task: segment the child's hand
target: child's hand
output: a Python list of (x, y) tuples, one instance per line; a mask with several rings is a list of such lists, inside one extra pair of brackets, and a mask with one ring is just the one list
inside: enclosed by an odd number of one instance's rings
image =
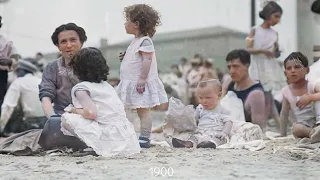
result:
[(72, 113), (74, 106), (71, 104), (67, 106), (64, 110), (66, 112)]
[(139, 79), (137, 83), (136, 88), (137, 92), (141, 94), (145, 91), (145, 87), (146, 81), (145, 79)]
[(296, 105), (300, 110), (304, 108), (309, 104), (310, 104), (311, 101), (308, 94), (305, 95), (302, 96), (301, 95), (297, 101)]
[(216, 134), (215, 137), (221, 140), (222, 141), (227, 141), (227, 139), (228, 135), (224, 132), (223, 131), (221, 132)]
[(121, 52), (119, 53), (119, 57), (120, 61), (122, 61), (126, 53), (126, 50), (125, 52)]
[(262, 52), (264, 53), (263, 54), (269, 58), (274, 58), (275, 57), (273, 52), (266, 50)]

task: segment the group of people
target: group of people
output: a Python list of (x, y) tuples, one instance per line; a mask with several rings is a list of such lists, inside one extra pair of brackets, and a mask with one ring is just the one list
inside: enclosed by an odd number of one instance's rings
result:
[[(199, 104), (196, 112), (201, 113), (196, 116), (198, 120), (198, 128), (192, 136), (186, 141), (174, 138), (172, 140), (172, 145), (176, 147), (209, 147), (214, 148), (224, 142), (226, 137), (230, 136), (230, 130), (232, 126), (231, 113), (238, 111), (232, 107), (223, 107), (227, 109), (225, 110), (217, 103), (217, 99), (221, 99), (226, 96), (229, 92), (233, 92), (242, 101), (245, 121), (259, 125), (264, 133), (267, 129), (267, 121), (270, 116), (276, 121), (281, 136), (286, 136), (288, 121), (292, 124), (292, 132), (295, 137), (302, 138), (309, 138), (314, 142), (320, 141), (318, 123), (319, 125), (319, 106), (320, 96), (317, 77), (319, 77), (319, 62), (314, 64), (311, 72), (309, 72), (308, 60), (301, 52), (293, 52), (284, 60), (284, 71), (277, 59), (280, 55), (277, 32), (271, 28), (280, 21), (282, 14), (282, 9), (277, 3), (270, 1), (265, 5), (263, 9), (259, 14), (264, 21), (261, 25), (253, 28), (246, 39), (247, 43), (247, 50), (241, 49), (231, 51), (226, 57), (228, 73), (231, 78), (223, 78), (221, 91), (218, 90), (220, 85), (210, 77), (192, 76), (195, 81), (195, 94), (198, 100), (195, 104)], [(203, 87), (212, 88), (205, 92)], [(162, 132), (158, 128), (153, 132)], [(309, 73), (308, 80), (306, 80), (306, 75)], [(276, 105), (280, 103), (280, 107)], [(217, 113), (220, 114), (217, 118)]]
[[(150, 148), (150, 140), (152, 124), (150, 109), (167, 103), (168, 99), (164, 86), (159, 77), (154, 45), (152, 39), (160, 22), (159, 13), (147, 4), (137, 4), (124, 8), (125, 19), (125, 29), (128, 34), (135, 35), (126, 51), (120, 53), (119, 58), (121, 62), (120, 73), (120, 82), (115, 90), (108, 82), (109, 68), (105, 59), (99, 49), (91, 47), (81, 48), (87, 39), (85, 30), (73, 23), (64, 24), (56, 28), (51, 37), (53, 43), (61, 53), (61, 57), (55, 61), (47, 64), (43, 71), (42, 80), (34, 80), (32, 66), (23, 60), (17, 67), (24, 67), (24, 79), (16, 79), (11, 86), (15, 91), (8, 98), (14, 98), (15, 104), (20, 90), (25, 98), (32, 102), (22, 105), (26, 110), (33, 104), (39, 103), (42, 109), (38, 116), (42, 118), (26, 120), (43, 127), (38, 144), (45, 149), (51, 149), (57, 147), (85, 148), (90, 146), (97, 155), (110, 156), (122, 154), (128, 155), (140, 152), (141, 148)], [(285, 73), (289, 84), (281, 87), (283, 72), (276, 59), (279, 53), (277, 33), (271, 28), (279, 22), (283, 11), (280, 6), (274, 2), (269, 2), (259, 15), (265, 20), (262, 25), (252, 30), (247, 39), (248, 45), (246, 50), (242, 49), (233, 50), (226, 55), (227, 68), (231, 79), (222, 81), (211, 68), (212, 62), (207, 59), (200, 68), (201, 57), (195, 56), (192, 64), (193, 68), (186, 70), (186, 64), (176, 67), (182, 74), (190, 85), (193, 101), (197, 105), (195, 117), (198, 129), (187, 141), (173, 138), (172, 143), (174, 147), (185, 147), (214, 148), (227, 142), (234, 122), (231, 117), (232, 107), (221, 107), (220, 100), (229, 92), (233, 92), (242, 103), (246, 121), (257, 125), (265, 131), (269, 111), (273, 111), (275, 93), (281, 88), (284, 96), (281, 116), (279, 120), (281, 135), (285, 135), (286, 131), (289, 111), (293, 111), (295, 122), (292, 133), (297, 137), (309, 137), (318, 136), (319, 131), (315, 128), (319, 107), (315, 111), (311, 103), (320, 101), (318, 80), (306, 81), (305, 77), (308, 72), (308, 59), (299, 52), (293, 53), (287, 57), (284, 63)], [(128, 119), (126, 113), (131, 110), (136, 110), (140, 120), (140, 135), (137, 136), (133, 126)], [(39, 99), (27, 93), (30, 87), (34, 88), (34, 84), (39, 84)], [(1, 64), (2, 71), (7, 71), (13, 66), (10, 64)], [(12, 104), (5, 104), (1, 107), (12, 110)], [(2, 121), (2, 116), (7, 116), (1, 114), (1, 129), (8, 120)], [(198, 71), (201, 70), (200, 76), (194, 76), (193, 70)], [(6, 54), (2, 59), (6, 59), (10, 54)], [(29, 117), (35, 117), (34, 113)]]
[(205, 59), (202, 55), (196, 53), (190, 61), (186, 58), (181, 58), (179, 64), (175, 64), (171, 66), (171, 73), (165, 74), (161, 76), (161, 78), (165, 86), (167, 92), (169, 96), (177, 98), (181, 100), (185, 104), (190, 104), (197, 105), (198, 101), (195, 94), (195, 89), (198, 83), (201, 79), (208, 78), (223, 80), (224, 75), (220, 69), (215, 66), (214, 59), (209, 58)]
[[(122, 62), (120, 72), (120, 82), (116, 90), (107, 82), (109, 71), (107, 63), (100, 50), (92, 47), (81, 48), (87, 39), (85, 30), (73, 23), (64, 24), (56, 28), (51, 37), (53, 43), (60, 51), (61, 57), (47, 65), (44, 69), (41, 80), (31, 82), (39, 85), (39, 97), (26, 96), (34, 101), (41, 102), (42, 112), (45, 117), (45, 123), (38, 143), (42, 148), (47, 149), (66, 146), (72, 148), (83, 148), (90, 147), (98, 155), (108, 156), (124, 154), (128, 155), (140, 152), (140, 148), (149, 148), (152, 123), (152, 119), (150, 115), (150, 108), (167, 103), (168, 99), (162, 83), (159, 78), (154, 46), (151, 38), (155, 33), (155, 29), (160, 23), (160, 18), (158, 12), (148, 5), (142, 4), (127, 6), (124, 10), (126, 20), (125, 27), (127, 33), (135, 36), (128, 49), (119, 56)], [(132, 125), (126, 117), (126, 109), (133, 109), (137, 111), (141, 121), (141, 129), (139, 139)], [(11, 65), (3, 65), (9, 70)], [(31, 86), (30, 81), (26, 84)], [(22, 90), (27, 92), (26, 88)]]

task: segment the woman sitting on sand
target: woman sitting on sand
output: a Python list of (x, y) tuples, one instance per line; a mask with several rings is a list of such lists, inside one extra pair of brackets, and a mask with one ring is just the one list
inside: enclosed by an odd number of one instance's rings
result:
[(73, 23), (68, 23), (60, 26), (55, 30), (51, 37), (53, 43), (61, 52), (62, 56), (55, 61), (48, 64), (44, 70), (41, 82), (39, 86), (39, 96), (42, 104), (42, 108), (48, 120), (42, 132), (39, 142), (42, 148), (47, 149), (64, 146), (73, 147), (86, 148), (85, 144), (76, 138), (64, 136), (60, 130), (61, 113), (62, 115), (66, 107), (72, 103), (71, 96), (71, 88), (78, 83), (78, 78), (73, 75), (73, 69), (69, 65), (71, 59), (82, 47), (87, 38), (85, 30)]

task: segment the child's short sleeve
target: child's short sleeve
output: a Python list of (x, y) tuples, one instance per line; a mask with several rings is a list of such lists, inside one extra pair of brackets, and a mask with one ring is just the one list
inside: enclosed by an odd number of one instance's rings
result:
[(85, 84), (87, 83), (82, 82), (80, 83), (79, 83), (73, 87), (73, 94), (76, 98), (76, 91), (87, 91), (89, 94), (90, 96), (91, 94), (90, 88)]
[(138, 51), (139, 53), (139, 51), (149, 53), (155, 52), (155, 49), (152, 41), (151, 38), (147, 37), (143, 39), (139, 48)]

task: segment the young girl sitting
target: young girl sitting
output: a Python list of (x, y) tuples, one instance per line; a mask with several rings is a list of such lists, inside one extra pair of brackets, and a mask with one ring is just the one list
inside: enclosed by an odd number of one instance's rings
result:
[(67, 107), (64, 111), (68, 111), (62, 115), (61, 131), (66, 135), (76, 136), (83, 141), (96, 152), (96, 154), (104, 156), (123, 155), (129, 155), (140, 152), (140, 149), (136, 134), (132, 125), (128, 120), (122, 103), (113, 87), (106, 82), (109, 71), (106, 61), (101, 52), (95, 48), (90, 47), (81, 49), (74, 57), (70, 64), (73, 68), (74, 74), (79, 78), (80, 82), (72, 88), (71, 92), (73, 107)]
[(120, 55), (120, 59), (122, 62), (120, 69), (120, 82), (117, 89), (118, 95), (126, 107), (130, 109), (136, 109), (140, 120), (140, 132), (139, 142), (141, 147), (146, 148), (150, 148), (150, 137), (152, 125), (152, 121), (149, 110), (154, 107), (168, 102), (167, 96), (163, 84), (159, 78), (154, 46), (151, 38), (155, 33), (155, 29), (160, 23), (160, 19), (158, 13), (150, 6), (143, 4), (137, 4), (125, 8), (124, 11), (126, 19), (125, 28), (127, 33), (135, 36), (135, 37), (125, 52)]
[(215, 148), (220, 145), (227, 143), (227, 140), (233, 125), (233, 123), (228, 111), (221, 106), (219, 102), (221, 95), (222, 87), (220, 82), (216, 79), (212, 79), (208, 80), (200, 81), (196, 89), (196, 93), (198, 97), (200, 104), (197, 108), (195, 114), (196, 119), (198, 122), (198, 128), (196, 132), (190, 137), (188, 141), (185, 141), (175, 138), (172, 139), (172, 143), (174, 147), (182, 147), (191, 148), (196, 146), (198, 148)]
[(318, 133), (313, 130), (313, 129), (316, 124), (316, 114), (313, 106), (313, 102), (317, 103), (320, 99), (319, 86), (315, 86), (315, 92), (310, 94), (310, 87), (311, 83), (306, 80), (306, 75), (309, 71), (308, 63), (308, 59), (302, 53), (298, 52), (293, 52), (284, 60), (285, 73), (288, 79), (289, 85), (282, 89), (282, 91), (284, 98), (281, 111), (280, 118), (280, 130), (281, 136), (286, 136), (287, 125), (289, 113), (290, 108), (292, 110), (296, 120), (292, 128), (293, 135), (298, 138), (310, 138)]

